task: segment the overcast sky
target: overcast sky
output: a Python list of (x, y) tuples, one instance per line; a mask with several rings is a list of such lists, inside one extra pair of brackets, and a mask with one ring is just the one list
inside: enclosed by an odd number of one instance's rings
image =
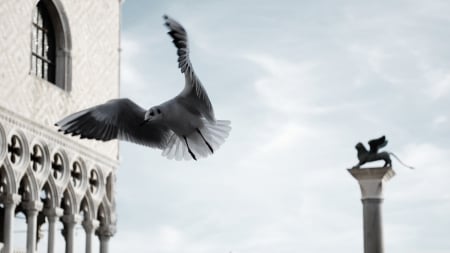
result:
[(389, 140), (386, 150), (393, 151), (406, 162), (418, 168), (413, 171), (403, 167), (395, 160), (393, 165), (397, 175), (386, 185), (383, 212), (385, 247), (387, 252), (430, 253), (450, 253), (450, 45), (450, 1), (323, 1), (255, 1), (230, 0), (224, 1), (162, 1), (126, 0), (122, 6), (122, 27), (121, 96), (131, 98), (146, 109), (178, 94), (184, 86), (184, 78), (177, 68), (176, 51), (163, 24), (162, 14), (167, 14), (182, 23), (190, 36), (191, 60), (211, 99), (218, 119), (231, 120), (233, 129), (227, 141), (213, 156), (199, 161), (179, 162), (161, 157), (161, 151), (121, 142), (120, 151), (121, 164), (117, 180), (118, 232), (111, 241), (111, 252), (194, 253), (292, 253), (363, 252), (362, 211), (359, 186), (346, 170), (357, 162), (355, 144), (385, 134)]

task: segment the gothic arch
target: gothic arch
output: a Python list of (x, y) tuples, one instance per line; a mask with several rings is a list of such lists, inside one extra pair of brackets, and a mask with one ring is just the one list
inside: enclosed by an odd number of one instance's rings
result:
[(39, 187), (38, 187), (36, 179), (32, 173), (25, 173), (23, 177), (21, 179), (19, 185), (18, 193), (22, 196), (22, 201), (26, 202), (28, 201), (32, 201), (39, 200)]
[(61, 200), (60, 207), (64, 210), (64, 214), (73, 215), (74, 215), (78, 213), (78, 205), (75, 194), (73, 191), (74, 190), (70, 187), (68, 187), (64, 192), (62, 197)]
[(44, 183), (42, 189), (41, 187), (41, 191), (43, 190), (48, 191), (48, 193), (50, 196), (49, 202), (48, 203), (44, 203), (46, 204), (45, 208), (48, 208), (53, 209), (57, 207), (59, 207), (60, 201), (60, 199), (56, 185), (51, 181), (49, 180)]
[(115, 223), (115, 218), (113, 215), (113, 213), (112, 206), (108, 204), (107, 200), (105, 198), (100, 204), (97, 210), (97, 220), (101, 221), (100, 222), (100, 225), (110, 225)]
[(0, 126), (0, 161), (3, 161), (5, 158), (7, 154), (7, 142), (6, 132), (1, 123)]
[(14, 172), (12, 172), (12, 169), (8, 170), (7, 167), (8, 166), (2, 165), (0, 167), (0, 183), (2, 188), (2, 192), (0, 193), (9, 194), (16, 193), (16, 182), (14, 179)]
[(114, 184), (115, 179), (114, 176), (113, 172), (110, 172), (106, 178), (105, 189), (105, 193), (107, 200), (111, 203), (113, 202)]
[(84, 219), (87, 220), (94, 220), (96, 217), (96, 212), (94, 202), (90, 194), (86, 194), (82, 201), (81, 200), (80, 211), (84, 213)]

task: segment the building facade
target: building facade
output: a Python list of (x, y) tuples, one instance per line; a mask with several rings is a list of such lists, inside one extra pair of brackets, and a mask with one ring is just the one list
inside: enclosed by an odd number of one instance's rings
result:
[[(114, 193), (115, 176), (118, 165), (118, 141), (102, 142), (84, 140), (59, 133), (54, 125), (58, 120), (72, 113), (119, 96), (120, 0), (75, 1), (71, 0), (0, 0), (0, 237), (0, 248), (2, 253), (24, 252), (60, 252), (55, 247), (59, 238), (63, 240), (65, 252), (108, 252), (108, 241), (115, 232), (116, 219)], [(23, 222), (26, 235), (23, 244), (17, 245), (17, 222)], [(83, 233), (85, 245), (74, 244), (74, 238)], [(98, 244), (99, 248), (94, 249), (93, 244)]]

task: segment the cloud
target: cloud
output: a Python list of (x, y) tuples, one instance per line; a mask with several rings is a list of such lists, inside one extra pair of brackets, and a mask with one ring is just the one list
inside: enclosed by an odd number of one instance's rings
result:
[(121, 83), (127, 87), (127, 89), (123, 89), (127, 92), (125, 93), (133, 93), (133, 89), (140, 90), (144, 90), (145, 78), (142, 72), (138, 71), (135, 65), (136, 64), (136, 60), (140, 52), (143, 50), (142, 45), (140, 38), (134, 38), (125, 33), (122, 35), (121, 42)]
[(445, 115), (440, 115), (436, 117), (435, 117), (432, 122), (433, 126), (437, 127), (438, 126), (446, 123), (447, 121), (448, 123), (448, 117)]
[(437, 99), (445, 97), (449, 94), (450, 90), (450, 73), (448, 73), (444, 75), (438, 80), (433, 84), (430, 90), (430, 95), (435, 99)]
[(257, 94), (261, 97), (261, 101), (271, 108), (278, 111), (289, 114), (302, 113), (311, 114), (316, 114), (325, 113), (336, 110), (339, 106), (318, 105), (316, 99), (320, 93), (316, 72), (316, 68), (318, 67), (318, 63), (314, 62), (301, 62), (295, 63), (282, 59), (278, 59), (272, 56), (266, 55), (254, 55), (245, 55), (244, 58), (260, 66), (265, 72), (261, 74), (259, 78), (255, 80), (254, 87)]

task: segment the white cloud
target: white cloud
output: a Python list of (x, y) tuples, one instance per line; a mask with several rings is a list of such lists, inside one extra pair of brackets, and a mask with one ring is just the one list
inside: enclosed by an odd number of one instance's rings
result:
[(254, 86), (257, 93), (261, 98), (261, 101), (273, 109), (285, 113), (296, 113), (317, 114), (324, 113), (336, 110), (339, 106), (318, 105), (316, 99), (320, 91), (318, 87), (318, 81), (315, 69), (318, 67), (318, 63), (312, 62), (303, 62), (295, 63), (282, 59), (278, 59), (268, 55), (247, 55), (245, 58), (259, 65), (265, 72), (255, 81)]
[(142, 52), (143, 48), (140, 41), (141, 38), (134, 38), (125, 33), (122, 35), (121, 42), (121, 83), (122, 89), (126, 95), (131, 94), (142, 92), (145, 88), (145, 78), (143, 73), (138, 70), (136, 66), (138, 59), (140, 53)]
[(440, 115), (436, 117), (435, 117), (432, 122), (432, 123), (434, 126), (438, 126), (443, 124), (447, 122), (448, 122), (448, 117), (445, 115)]
[(447, 97), (447, 96), (450, 91), (450, 73), (448, 73), (444, 75), (432, 85), (430, 92), (431, 96), (435, 99), (438, 99), (443, 97)]

